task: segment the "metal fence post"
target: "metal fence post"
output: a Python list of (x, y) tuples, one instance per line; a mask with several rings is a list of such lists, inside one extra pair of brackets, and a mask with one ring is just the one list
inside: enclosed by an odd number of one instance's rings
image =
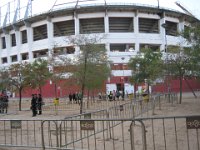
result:
[(133, 126), (135, 123), (136, 122), (132, 121), (130, 127), (130, 132), (131, 146), (131, 150), (135, 150), (134, 141), (134, 131)]
[[(142, 141), (143, 145), (142, 143), (143, 147), (143, 150), (147, 150), (146, 136), (146, 132), (145, 125), (142, 121), (143, 120), (135, 120), (137, 121), (141, 124), (142, 134)], [(135, 121), (132, 121), (130, 127), (130, 132), (131, 146), (131, 150), (135, 150), (134, 139), (134, 132), (133, 125), (135, 125)]]
[[(110, 121), (107, 121), (106, 125), (107, 123), (107, 138), (110, 138), (111, 140), (112, 135), (111, 137), (111, 132)], [(107, 119), (109, 119), (109, 112), (110, 111), (106, 110)]]
[(42, 149), (45, 150), (45, 145), (44, 138), (44, 134), (43, 125), (45, 121), (42, 121), (41, 124), (41, 133), (42, 145)]
[(152, 115), (154, 115), (155, 107), (155, 98), (153, 98), (151, 103), (152, 105)]
[(146, 136), (146, 131), (144, 123), (141, 121), (142, 127), (142, 134), (143, 146), (143, 150), (147, 150)]
[(142, 103), (142, 99), (140, 102), (140, 113), (142, 117), (143, 115), (143, 114), (142, 108), (143, 109)]
[(159, 100), (159, 110), (161, 110), (161, 104), (160, 95), (158, 96)]
[(135, 105), (136, 104), (132, 103), (132, 118), (135, 119)]

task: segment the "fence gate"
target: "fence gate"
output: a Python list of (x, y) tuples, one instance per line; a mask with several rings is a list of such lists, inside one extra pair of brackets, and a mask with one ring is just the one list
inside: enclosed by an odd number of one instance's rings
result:
[(175, 117), (163, 117), (143, 118), (135, 119), (134, 121), (131, 125), (131, 132), (132, 150), (200, 150), (200, 146), (199, 142), (200, 136), (199, 132), (200, 124), (200, 116), (177, 116)]

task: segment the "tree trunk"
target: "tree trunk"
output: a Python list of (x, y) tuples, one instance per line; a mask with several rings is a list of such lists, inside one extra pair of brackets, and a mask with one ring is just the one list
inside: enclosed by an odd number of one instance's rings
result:
[(55, 82), (54, 87), (54, 93), (55, 91), (54, 95), (55, 93), (55, 98), (57, 98), (57, 84)]
[(137, 86), (135, 82), (134, 87), (134, 100), (135, 102), (137, 97), (136, 94), (136, 86)]
[(85, 86), (85, 85), (84, 81), (85, 82), (84, 80), (82, 86), (81, 91), (81, 95), (82, 95), (80, 103), (80, 114), (84, 113), (83, 112), (83, 98)]
[(21, 106), (22, 94), (22, 87), (20, 87), (19, 90), (19, 111), (21, 111)]
[(87, 67), (87, 53), (84, 60), (84, 70), (82, 83), (81, 90), (82, 98), (81, 96), (80, 109), (80, 114), (84, 113), (83, 112), (83, 101), (85, 86), (86, 73)]
[(182, 102), (182, 81), (183, 77), (181, 75), (179, 79), (180, 81), (180, 93), (179, 104), (183, 103)]
[(39, 86), (39, 92), (42, 96), (42, 88), (43, 87)]
[(189, 87), (193, 94), (196, 99), (197, 97), (193, 89), (190, 85), (186, 78), (184, 78), (187, 85)]
[(89, 102), (90, 91), (88, 89), (87, 98), (87, 108), (89, 108), (90, 102), (89, 104), (90, 100)]

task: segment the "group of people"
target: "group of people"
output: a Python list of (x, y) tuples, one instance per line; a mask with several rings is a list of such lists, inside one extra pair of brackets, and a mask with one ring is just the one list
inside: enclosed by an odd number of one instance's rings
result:
[(119, 100), (120, 96), (123, 100), (124, 98), (124, 91), (120, 91), (116, 90), (116, 92), (114, 89), (112, 92), (111, 90), (108, 94), (108, 98), (110, 101), (118, 99), (116, 100)]
[(0, 97), (0, 113), (7, 113), (8, 109), (8, 96), (4, 94), (1, 94)]
[(70, 91), (69, 95), (69, 99), (71, 103), (73, 101), (76, 103), (80, 103), (80, 102), (82, 98), (82, 96), (81, 92), (76, 92), (72, 94)]
[(36, 116), (37, 114), (40, 115), (42, 114), (42, 110), (43, 100), (41, 94), (36, 95), (38, 94), (32, 94), (31, 107), (30, 107), (32, 111), (32, 117)]

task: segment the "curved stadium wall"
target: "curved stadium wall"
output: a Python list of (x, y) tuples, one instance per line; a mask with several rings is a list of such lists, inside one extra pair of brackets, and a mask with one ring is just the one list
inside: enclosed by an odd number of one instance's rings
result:
[[(30, 62), (38, 58), (47, 58), (53, 52), (54, 55), (65, 55), (72, 56), (78, 52), (80, 48), (75, 48), (69, 45), (66, 41), (66, 36), (84, 34), (107, 34), (106, 38), (100, 43), (105, 45), (109, 58), (112, 62), (111, 67), (112, 71), (112, 75), (107, 82), (107, 86), (106, 87), (110, 89), (115, 88), (121, 89), (122, 88), (130, 87), (129, 78), (131, 75), (131, 70), (128, 69), (127, 64), (130, 58), (133, 57), (144, 48), (150, 48), (154, 51), (165, 51), (165, 46), (170, 47), (176, 46), (179, 41), (179, 37), (177, 36), (177, 32), (182, 30), (192, 22), (197, 21), (197, 19), (183, 13), (172, 10), (160, 9), (152, 7), (132, 5), (123, 5), (98, 5), (82, 6), (78, 8), (69, 8), (56, 10), (27, 18), (1, 28), (0, 33), (1, 37), (0, 42), (0, 66), (3, 67), (23, 61), (27, 61)], [(44, 96), (52, 96), (54, 87), (48, 83), (44, 86), (45, 90)], [(59, 87), (60, 96), (67, 94), (69, 90)], [(190, 81), (194, 89), (200, 88), (200, 85), (194, 81)], [(172, 91), (178, 91), (177, 84), (172, 84)], [(160, 86), (156, 89), (160, 91), (165, 91), (165, 86)], [(184, 90), (189, 90), (185, 84)], [(27, 95), (30, 95), (32, 91), (28, 91)], [(165, 28), (161, 25), (166, 24)]]

